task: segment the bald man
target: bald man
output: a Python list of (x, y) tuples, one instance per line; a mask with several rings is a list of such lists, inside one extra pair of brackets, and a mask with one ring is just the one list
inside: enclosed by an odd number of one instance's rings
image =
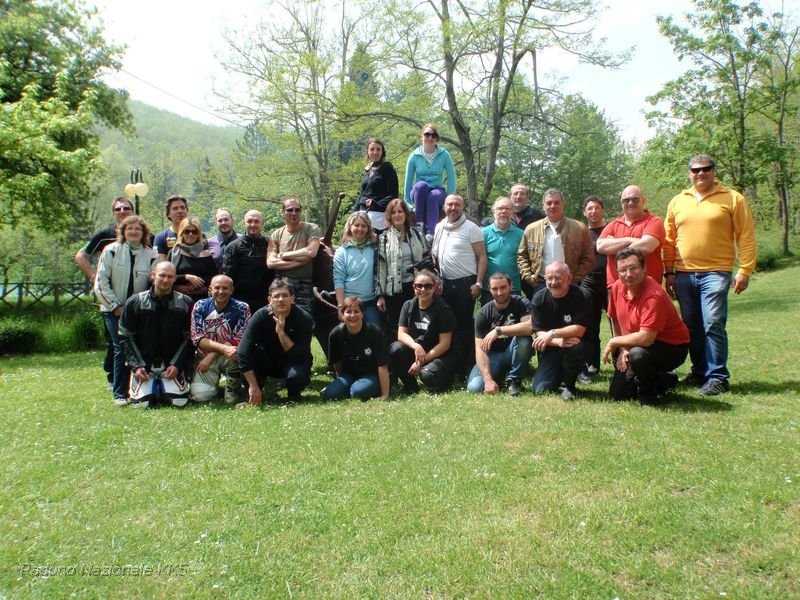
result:
[(233, 280), (235, 298), (248, 304), (251, 314), (267, 304), (267, 298), (269, 286), (274, 277), (274, 273), (267, 265), (267, 259), (269, 239), (262, 234), (264, 222), (261, 212), (257, 210), (250, 210), (244, 216), (245, 235), (229, 243), (225, 250), (223, 257), (223, 273)]
[(191, 339), (196, 348), (195, 371), (191, 386), (191, 398), (197, 402), (205, 402), (214, 399), (217, 395), (220, 377), (224, 373), (226, 377), (225, 404), (237, 404), (242, 398), (242, 382), (237, 356), (237, 350), (244, 329), (251, 316), (249, 305), (232, 297), (234, 290), (232, 279), (225, 275), (217, 275), (211, 281), (209, 288), (210, 297), (196, 302), (192, 310)]

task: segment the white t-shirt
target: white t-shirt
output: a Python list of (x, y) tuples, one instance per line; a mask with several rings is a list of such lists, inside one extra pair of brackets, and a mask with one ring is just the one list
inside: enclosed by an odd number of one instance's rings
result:
[[(458, 279), (477, 275), (477, 259), (472, 244), (477, 242), (484, 243), (484, 236), (482, 230), (474, 223), (468, 220), (456, 229), (448, 230), (443, 228), (443, 221), (436, 225), (436, 234), (439, 238), (437, 259), (442, 277), (446, 279)], [(439, 233), (440, 228), (444, 229)]]

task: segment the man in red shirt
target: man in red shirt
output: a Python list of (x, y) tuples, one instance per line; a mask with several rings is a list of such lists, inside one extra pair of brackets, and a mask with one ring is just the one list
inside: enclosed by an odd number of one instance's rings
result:
[(618, 400), (637, 397), (642, 405), (654, 404), (658, 395), (666, 392), (677, 384), (678, 378), (672, 371), (684, 362), (688, 353), (689, 332), (667, 294), (660, 284), (647, 275), (645, 269), (645, 258), (642, 252), (635, 248), (626, 248), (616, 255), (616, 268), (619, 278), (610, 288), (608, 315), (611, 319), (614, 335), (606, 345), (603, 355), (604, 362), (611, 362), (613, 356), (616, 368), (609, 392), (612, 397)]
[(621, 250), (628, 248), (637, 248), (645, 258), (646, 273), (657, 282), (661, 282), (664, 272), (661, 249), (665, 241), (665, 229), (662, 219), (646, 210), (646, 198), (638, 186), (631, 185), (625, 188), (621, 195), (622, 215), (607, 225), (597, 240), (597, 253), (607, 255), (607, 285), (609, 289), (617, 278), (616, 264), (614, 258)]

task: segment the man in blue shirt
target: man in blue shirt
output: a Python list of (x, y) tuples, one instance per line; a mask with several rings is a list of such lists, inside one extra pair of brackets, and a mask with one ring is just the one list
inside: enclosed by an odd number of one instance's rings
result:
[(512, 226), (513, 209), (511, 200), (506, 197), (499, 197), (493, 205), (494, 222), (483, 228), (484, 239), (488, 261), (486, 273), (481, 294), (481, 306), (485, 305), (493, 299), (489, 287), (489, 276), (495, 273), (507, 273), (511, 279), (512, 291), (514, 295), (520, 295), (520, 278), (517, 263), (517, 253), (523, 234), (522, 229)]

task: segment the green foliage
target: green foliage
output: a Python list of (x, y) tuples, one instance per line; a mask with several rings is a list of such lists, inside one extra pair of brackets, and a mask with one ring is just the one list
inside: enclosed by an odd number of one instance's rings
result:
[(34, 352), (40, 345), (42, 337), (40, 328), (35, 323), (19, 318), (15, 318), (7, 319), (0, 319), (0, 354), (28, 354)]
[(89, 176), (98, 172), (98, 140), (93, 128), (97, 121), (122, 130), (130, 127), (130, 116), (125, 105), (127, 98), (126, 92), (110, 89), (99, 80), (103, 70), (117, 68), (120, 49), (105, 42), (99, 31), (90, 25), (91, 14), (76, 2), (32, 2), (24, 0), (6, 0), (2, 5), (3, 18), (0, 22), (0, 210), (0, 223), (14, 227), (24, 218), (35, 220), (42, 229), (53, 232), (80, 217), (86, 198), (90, 196)]

